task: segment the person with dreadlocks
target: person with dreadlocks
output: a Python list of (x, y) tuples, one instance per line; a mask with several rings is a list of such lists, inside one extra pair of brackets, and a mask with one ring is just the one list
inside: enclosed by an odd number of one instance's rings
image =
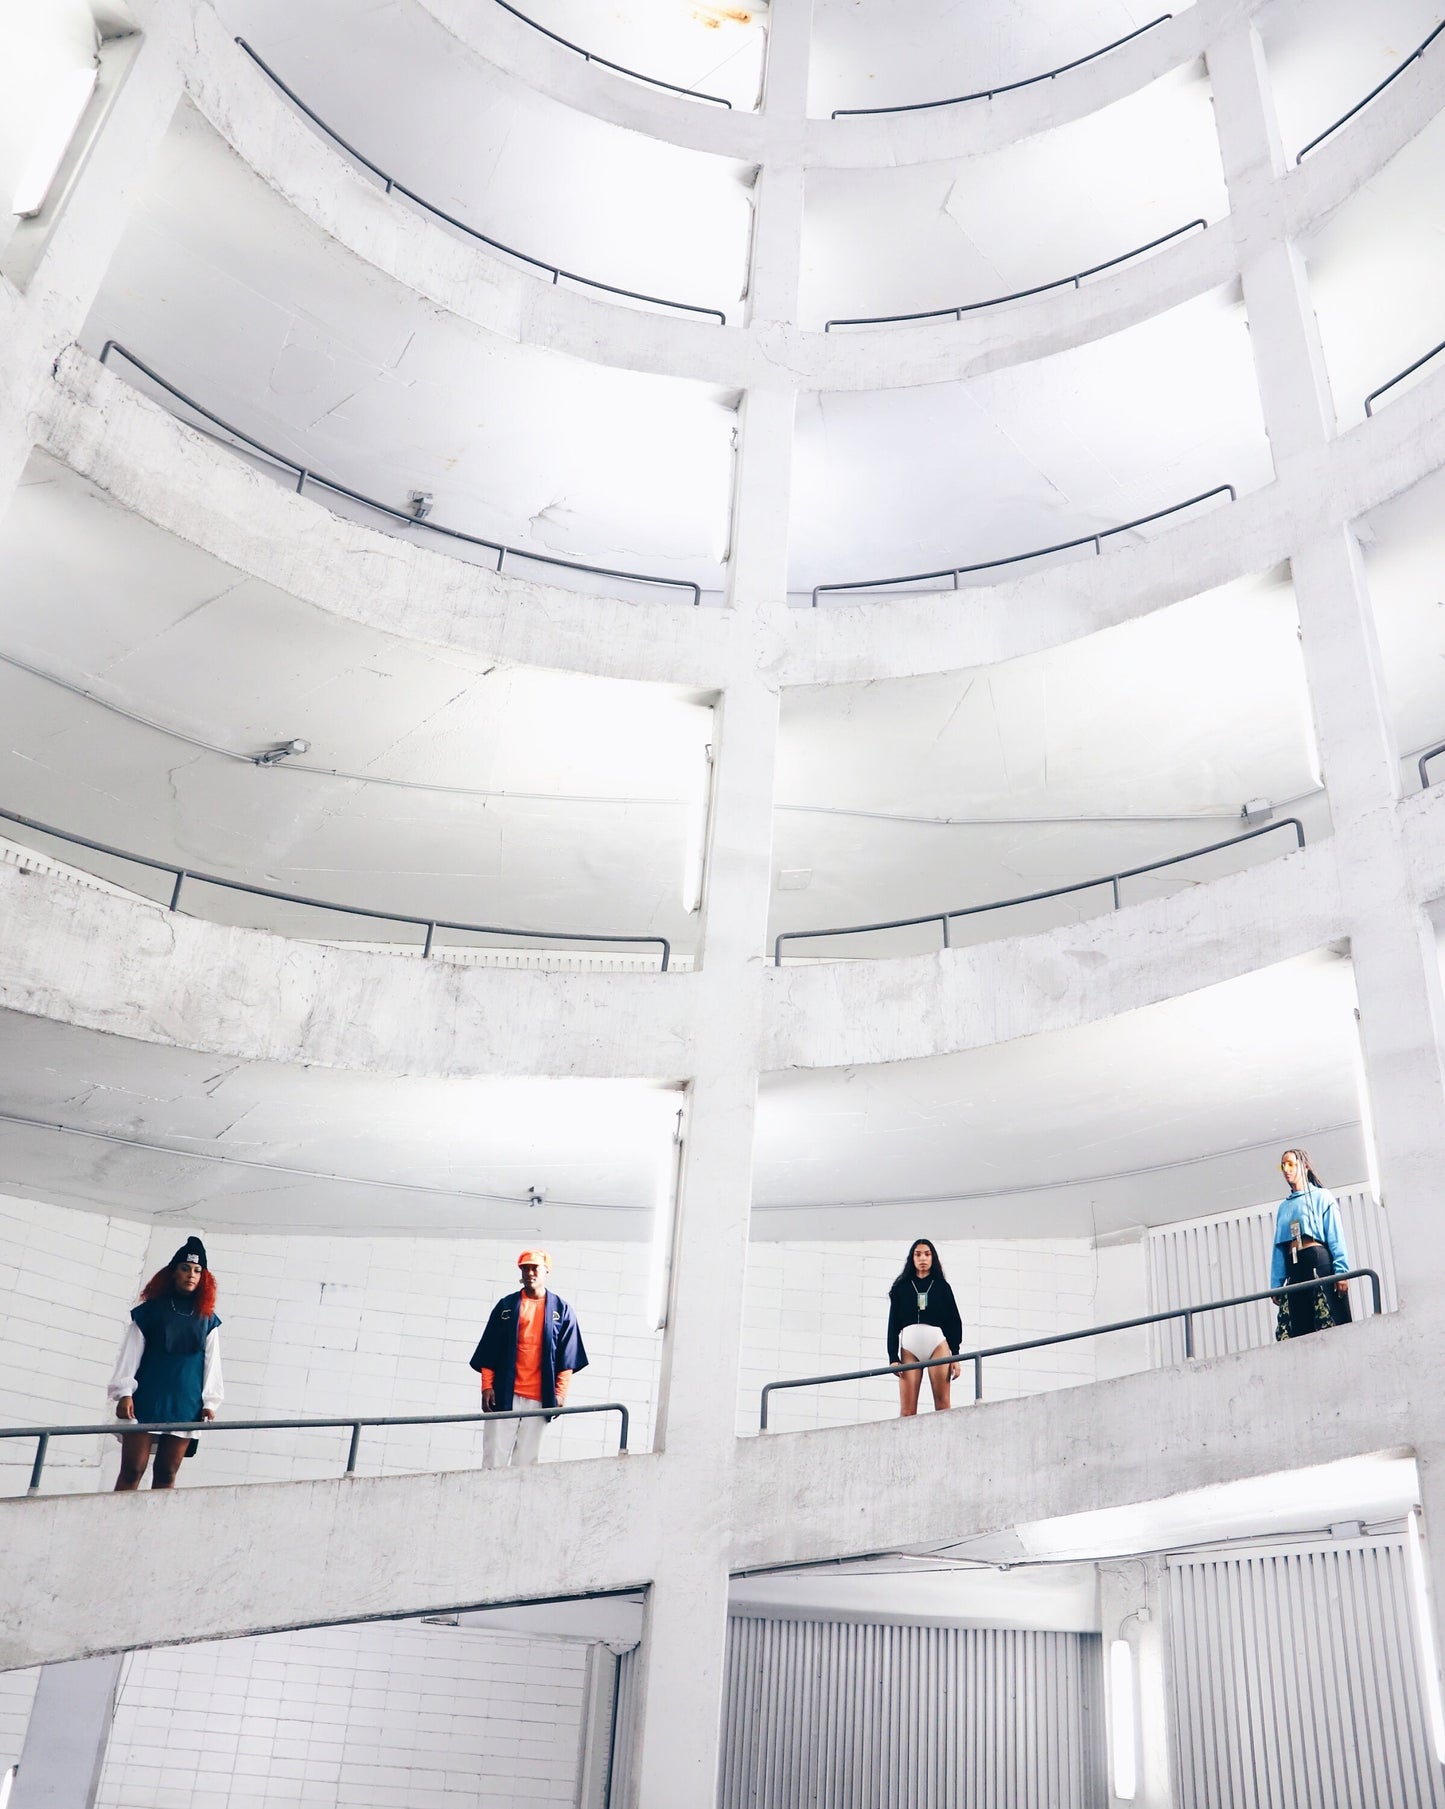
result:
[[(217, 1290), (202, 1241), (193, 1235), (143, 1287), (140, 1302), (131, 1312), (108, 1391), (118, 1420), (144, 1423), (212, 1421), (223, 1396), (218, 1330), (221, 1321), (214, 1311)], [(121, 1433), (122, 1458), (115, 1490), (130, 1491), (139, 1488), (151, 1456), (154, 1435), (144, 1432)], [(155, 1456), (152, 1488), (171, 1488), (189, 1444), (187, 1435), (161, 1434)]]
[[(1270, 1289), (1345, 1273), (1350, 1267), (1342, 1236), (1336, 1199), (1320, 1182), (1304, 1149), (1290, 1148), (1281, 1157), (1280, 1168), (1290, 1192), (1277, 1208), (1270, 1279)], [(1278, 1309), (1276, 1340), (1294, 1338), (1352, 1320), (1346, 1280), (1275, 1297)]]

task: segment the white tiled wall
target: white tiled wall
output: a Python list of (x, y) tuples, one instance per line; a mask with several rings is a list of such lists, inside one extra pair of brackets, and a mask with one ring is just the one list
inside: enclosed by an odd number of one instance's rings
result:
[[(386, 1416), (479, 1412), (479, 1378), (467, 1365), (495, 1299), (517, 1286), (517, 1241), (217, 1234), (206, 1238), (209, 1263), (217, 1276), (226, 1418), (317, 1417), (347, 1413)], [(648, 1448), (661, 1340), (644, 1325), (645, 1266), (638, 1245), (570, 1243), (554, 1251), (553, 1286), (577, 1311), (590, 1361), (574, 1382), (568, 1404), (622, 1400), (633, 1414), (632, 1447)], [(180, 1472), (184, 1486), (340, 1474), (350, 1433), (340, 1430), (314, 1433), (219, 1433), (203, 1438), (201, 1453)], [(363, 1431), (358, 1467), (362, 1473), (471, 1466), (480, 1462), (481, 1430), (473, 1426)], [(542, 1441), (543, 1462), (616, 1450), (618, 1417), (599, 1415), (554, 1423)], [(152, 1239), (150, 1266), (159, 1266), (174, 1250), (178, 1234), (169, 1227)]]
[[(887, 1362), (888, 1292), (907, 1251), (895, 1243), (843, 1242), (824, 1245), (809, 1243), (756, 1243), (750, 1246), (738, 1419), (739, 1434), (757, 1432), (759, 1390), (764, 1383), (783, 1378), (877, 1366)], [(965, 1349), (1007, 1344), (1095, 1323), (1096, 1256), (1090, 1239), (1051, 1241), (973, 1241), (940, 1245), (939, 1253), (960, 1309)], [(794, 1430), (888, 1417), (898, 1412), (897, 1384), (888, 1376), (870, 1381), (779, 1393), (771, 1397), (769, 1423), (774, 1430)], [(1088, 1340), (1031, 1353), (989, 1360), (984, 1367), (984, 1397), (998, 1399), (1095, 1380), (1095, 1346)], [(967, 1366), (953, 1390), (954, 1405), (972, 1399), (972, 1370)], [(930, 1411), (926, 1384), (922, 1411)]]
[[(148, 1227), (131, 1221), (48, 1205), (0, 1194), (0, 1426), (98, 1422), (108, 1417), (105, 1393), (127, 1314), (140, 1287)], [(100, 1483), (102, 1455), (110, 1456), (115, 1440), (91, 1438), (51, 1442), (43, 1485), (50, 1491), (91, 1491)], [(35, 1451), (27, 1440), (0, 1440), (0, 1495), (24, 1493)]]
[(124, 1674), (97, 1809), (424, 1809), (524, 1809), (573, 1804), (578, 1770), (586, 1653), (580, 1642), (412, 1624), (389, 1623), (314, 1630), (136, 1653)]
[(32, 1704), (40, 1673), (38, 1668), (0, 1672), (0, 1778), (19, 1761)]

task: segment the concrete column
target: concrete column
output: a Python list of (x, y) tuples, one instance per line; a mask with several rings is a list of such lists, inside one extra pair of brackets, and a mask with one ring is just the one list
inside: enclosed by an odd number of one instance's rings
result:
[(94, 1809), (106, 1748), (110, 1734), (124, 1653), (44, 1666), (35, 1695), (9, 1809)]
[(1278, 179), (1286, 166), (1262, 46), (1254, 25), (1246, 20), (1224, 30), (1207, 52), (1221, 158), (1226, 178), (1252, 348), (1266, 424), (1277, 473), (1332, 436), (1336, 420), (1303, 261), (1286, 234)]
[(757, 178), (749, 292), (750, 321), (796, 322), (804, 191), (803, 146), (812, 28), (812, 0), (776, 0), (770, 11), (762, 110), (773, 128), (769, 161)]
[(51, 210), (18, 229), (5, 251), (6, 286), (0, 297), (0, 324), (6, 328), (0, 346), (0, 508), (5, 507), (33, 445), (32, 415), (57, 355), (79, 335), (100, 288), (138, 190), (171, 121), (183, 87), (178, 61), (167, 32), (152, 37), (109, 40), (103, 49), (101, 98), (105, 111), (76, 172)]
[[(1172, 1809), (1176, 1801), (1173, 1758), (1172, 1699), (1168, 1664), (1167, 1605), (1163, 1560), (1153, 1557), (1098, 1565), (1101, 1624), (1107, 1680), (1111, 1642), (1122, 1637), (1131, 1649), (1135, 1687), (1137, 1787), (1132, 1809)], [(1110, 1806), (1124, 1802), (1113, 1794), (1112, 1749), (1107, 1800)]]
[(1341, 891), (1346, 902), (1366, 1073), (1381, 1177), (1400, 1277), (1402, 1310), (1437, 1311), (1445, 1297), (1445, 1253), (1438, 1236), (1439, 1177), (1445, 1170), (1445, 1007), (1434, 930), (1413, 888), (1399, 823), (1400, 766), (1374, 623), (1357, 543), (1347, 528), (1297, 549), (1292, 561), (1305, 660), (1321, 761), (1331, 806)]

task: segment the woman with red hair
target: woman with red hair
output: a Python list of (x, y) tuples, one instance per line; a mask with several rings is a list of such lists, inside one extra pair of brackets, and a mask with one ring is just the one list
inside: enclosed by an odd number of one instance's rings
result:
[[(132, 1310), (108, 1390), (118, 1420), (142, 1423), (212, 1421), (223, 1396), (218, 1331), (221, 1322), (215, 1313), (216, 1281), (208, 1267), (205, 1246), (193, 1235), (144, 1286), (140, 1303)], [(139, 1431), (121, 1434), (122, 1456), (116, 1491), (138, 1489), (152, 1454), (153, 1434)], [(187, 1435), (161, 1434), (155, 1457), (152, 1488), (171, 1488), (188, 1447)]]

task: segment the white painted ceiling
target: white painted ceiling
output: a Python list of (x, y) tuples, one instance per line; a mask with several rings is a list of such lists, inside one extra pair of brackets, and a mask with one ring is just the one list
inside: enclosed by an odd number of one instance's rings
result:
[(1199, 298), (1113, 336), (1029, 364), (957, 382), (883, 393), (821, 393), (800, 400), (794, 452), (790, 587), (799, 592), (819, 582), (849, 582), (908, 574), (1015, 554), (1125, 522), (1230, 481), (1242, 492), (1269, 482), (1272, 472), (1242, 306), (1229, 294)]
[[(1353, 995), (1348, 962), (1326, 953), (1094, 1025), (956, 1056), (887, 1066), (766, 1076), (759, 1101), (753, 1236), (759, 1240), (1082, 1236), (1235, 1209), (1270, 1197), (1280, 1147), (1305, 1140), (1327, 1182), (1364, 1173), (1353, 1068)], [(676, 1095), (645, 1082), (428, 1080), (237, 1062), (8, 1013), (0, 1015), (0, 1097), (11, 1120), (0, 1115), (0, 1185), (20, 1197), (233, 1230), (424, 1232), (647, 1240)], [(536, 1211), (522, 1203), (533, 1185), (549, 1197)]]
[[(621, 287), (725, 309), (742, 295), (750, 217), (749, 170), (725, 159), (685, 150), (599, 121), (509, 80), (465, 47), (414, 0), (221, 0), (217, 12), (322, 119), (370, 160), (430, 202), (516, 250)], [(704, 36), (701, 29), (662, 34), (669, 46)], [(243, 62), (240, 80), (266, 79)], [(596, 34), (578, 17), (579, 42)], [(671, 47), (662, 60), (677, 66)]]
[(727, 541), (735, 418), (730, 399), (701, 384), (620, 371), (520, 346), (469, 327), (358, 261), (249, 172), (191, 108), (183, 105), (141, 191), (82, 336), (92, 351), (113, 337), (202, 404), (284, 455), (402, 510), (412, 489), (432, 492), (436, 522), (583, 562), (714, 582)]
[(1347, 429), (1362, 420), (1365, 397), (1445, 338), (1445, 310), (1440, 299), (1445, 288), (1445, 116), (1438, 116), (1304, 243), (1310, 289), (1341, 429)]
[(801, 318), (816, 328), (827, 318), (905, 313), (991, 299), (1062, 278), (1131, 250), (1198, 217), (1213, 221), (1228, 212), (1208, 82), (1196, 63), (1095, 114), (986, 156), (960, 161), (867, 170), (815, 170), (809, 173), (804, 233)]
[[(711, 709), (671, 687), (518, 668), (360, 628), (241, 574), (118, 507), (64, 468), (38, 454), (0, 527), (0, 806), (139, 854), (339, 903), (526, 928), (669, 935), (686, 945), (695, 922), (682, 909), (687, 804), (699, 787)], [(203, 914), (309, 934), (369, 937), (408, 934), (211, 892), (193, 901)], [(312, 744), (305, 757), (264, 769), (243, 756), (298, 735)], [(57, 847), (60, 855), (137, 887), (140, 875)], [(35, 675), (38, 670), (91, 694), (86, 698)]]
[(754, 1234), (781, 1238), (816, 1235), (824, 1223), (836, 1238), (1093, 1235), (1243, 1208), (1271, 1195), (1280, 1148), (1305, 1142), (1326, 1180), (1356, 1179), (1365, 1169), (1358, 1127), (1353, 983), (1348, 960), (1323, 952), (1094, 1024), (946, 1057), (856, 1068), (792, 1071), (765, 1076), (759, 1101)]
[(1420, 1500), (1417, 1463), (1409, 1456), (1379, 1453), (1185, 1492), (1168, 1498), (1026, 1524), (963, 1542), (816, 1567), (733, 1578), (728, 1596), (733, 1613), (994, 1626), (1019, 1626), (1113, 1633), (1100, 1627), (1096, 1560), (1273, 1540), (1313, 1543), (1357, 1535), (1359, 1526), (1396, 1525)]
[(996, 84), (1028, 78), (1093, 51), (1155, 18), (1162, 9), (1145, 0), (1022, 0), (888, 0), (815, 0), (809, 112), (826, 116), (833, 108), (891, 106), (986, 90)]
[(1439, 0), (1373, 0), (1366, 6), (1355, 0), (1273, 0), (1259, 12), (1257, 23), (1265, 48), (1283, 147), (1290, 163), (1308, 141), (1356, 104), (1414, 49), (1440, 21)]
[[(271, 1063), (242, 1063), (0, 1011), (0, 1175), (8, 1192), (55, 1203), (228, 1230), (649, 1238), (660, 1179), (669, 1170), (678, 1094), (640, 1081), (395, 1077)], [(542, 1209), (525, 1203), (533, 1187), (545, 1195)]]

